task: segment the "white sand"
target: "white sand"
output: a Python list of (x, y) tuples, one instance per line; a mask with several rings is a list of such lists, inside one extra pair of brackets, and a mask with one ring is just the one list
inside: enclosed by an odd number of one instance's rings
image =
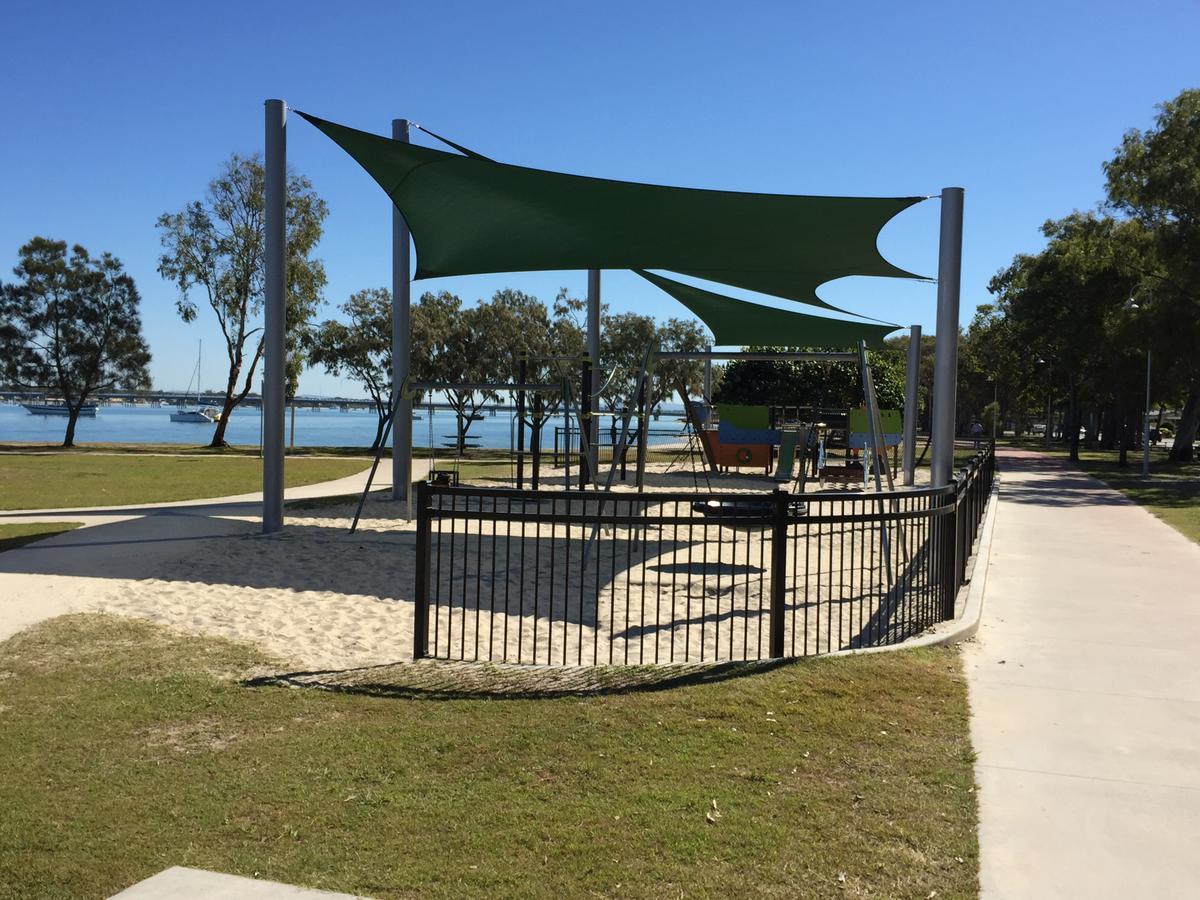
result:
[[(64, 607), (140, 617), (192, 633), (252, 641), (300, 669), (337, 669), (387, 663), (412, 658), (416, 529), (392, 503), (372, 499), (357, 534), (347, 534), (353, 503), (289, 512), (286, 533), (262, 537), (248, 511), (146, 517), (124, 525), (110, 547), (96, 535), (87, 554), (69, 572), (43, 565), (29, 589), (70, 593)], [(448, 556), (431, 578), (439, 595), (451, 602), (440, 607), (435, 622), (438, 655), (470, 658), (520, 646), (526, 662), (537, 646), (537, 661), (572, 662), (609, 661), (649, 662), (688, 650), (689, 659), (737, 658), (765, 647), (770, 577), (761, 564), (762, 529), (733, 529), (715, 524), (659, 529), (644, 548), (632, 547), (629, 528), (605, 533), (589, 553), (587, 579), (598, 602), (580, 614), (578, 559), (592, 529), (584, 525), (551, 527), (527, 528), (527, 546), (556, 547), (522, 570), (514, 561), (505, 565), (503, 531), (493, 544), (490, 522), (458, 539), (453, 597)], [(880, 552), (877, 530), (845, 527), (810, 534), (809, 547), (822, 547), (821, 575), (813, 560), (789, 560), (788, 583), (807, 589), (808, 604), (792, 611), (797, 651), (841, 647), (869, 620), (883, 587), (873, 582), (848, 584), (841, 560)], [(762, 492), (774, 487), (764, 479), (732, 475), (711, 478), (713, 491)], [(693, 491), (691, 472), (663, 474), (661, 464), (651, 467), (650, 489)], [(476, 596), (486, 607), (508, 587), (510, 615), (479, 615)], [(718, 575), (715, 546), (705, 549), (705, 536), (725, 541), (727, 566)], [(68, 535), (6, 555), (48, 553), (53, 543), (72, 543)], [(188, 533), (187, 542), (140, 543), (146, 536)], [(554, 587), (533, 606), (533, 582)], [(641, 630), (644, 620), (666, 619), (666, 628)], [(562, 478), (548, 471), (543, 486)], [(632, 478), (616, 491), (632, 491)], [(492, 576), (493, 546), (498, 563)]]

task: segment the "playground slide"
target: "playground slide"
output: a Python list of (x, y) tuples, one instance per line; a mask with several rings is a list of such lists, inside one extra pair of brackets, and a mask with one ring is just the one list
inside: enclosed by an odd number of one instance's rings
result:
[(781, 435), (778, 460), (778, 465), (773, 477), (775, 481), (785, 483), (790, 482), (793, 478), (795, 466), (795, 454), (799, 436), (797, 432), (791, 431), (784, 431)]

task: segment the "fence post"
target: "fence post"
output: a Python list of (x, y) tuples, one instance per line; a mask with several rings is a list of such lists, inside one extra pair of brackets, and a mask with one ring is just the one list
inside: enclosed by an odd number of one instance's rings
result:
[(942, 497), (949, 503), (949, 512), (939, 517), (942, 524), (940, 555), (939, 562), (942, 606), (941, 613), (941, 621), (948, 621), (954, 619), (957, 590), (956, 563), (957, 529), (957, 485), (953, 480), (950, 485), (951, 491)]
[[(525, 454), (525, 419), (526, 391), (522, 389), (517, 392), (516, 400), (517, 428), (517, 436), (516, 485), (519, 490), (524, 488)], [(522, 351), (519, 363), (518, 382), (523, 385), (527, 382), (527, 351)]]
[[(592, 413), (592, 382), (590, 361), (586, 361), (582, 364), (581, 385), (579, 436), (580, 453), (579, 458), (579, 489), (584, 490), (595, 478), (595, 474), (592, 470), (593, 460), (599, 457), (594, 455), (593, 434), (592, 423), (594, 419)], [(587, 452), (583, 452), (586, 445)]]
[(788, 516), (790, 496), (786, 490), (775, 491), (774, 498), (771, 556), (770, 640), (770, 657), (779, 658), (784, 657), (785, 633), (785, 588), (788, 528)]
[(416, 555), (415, 573), (416, 573), (414, 623), (413, 659), (421, 659), (428, 656), (428, 630), (430, 593), (429, 574), (430, 516), (430, 485), (424, 481), (420, 481), (417, 488), (417, 512)]

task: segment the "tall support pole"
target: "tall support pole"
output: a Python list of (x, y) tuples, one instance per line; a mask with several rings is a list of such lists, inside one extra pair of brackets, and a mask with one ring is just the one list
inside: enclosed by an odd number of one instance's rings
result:
[(1142, 478), (1150, 478), (1150, 428), (1151, 404), (1151, 352), (1148, 348), (1147, 353), (1145, 410), (1144, 416)]
[(285, 301), (286, 271), (286, 104), (282, 100), (272, 99), (265, 102), (265, 305), (263, 399), (263, 533), (279, 532), (283, 527), (284, 459), (285, 355), (286, 314)]
[(932, 441), (933, 445), (931, 478), (934, 487), (948, 485), (953, 481), (956, 407), (956, 395), (964, 192), (962, 188), (943, 188), (941, 195), (941, 212), (933, 398)]
[(590, 362), (590, 370), (589, 401), (587, 405), (587, 431), (589, 450), (589, 479), (598, 479), (599, 400), (600, 382), (602, 372), (600, 363), (601, 281), (601, 272), (597, 269), (589, 269), (587, 287), (587, 352)]
[(919, 397), (919, 375), (922, 327), (914, 324), (910, 328), (910, 341), (907, 364), (903, 432), (903, 457), (902, 462), (903, 482), (904, 486), (913, 486), (915, 482), (915, 470)]
[[(400, 211), (393, 204), (392, 214), (392, 393), (396, 397), (410, 372), (411, 327), (410, 322), (410, 238), (408, 225)], [(393, 429), (392, 480), (392, 500), (407, 500), (411, 484), (412, 434), (412, 405), (410, 399), (402, 397), (396, 407), (396, 419)], [(392, 122), (392, 139), (406, 143), (409, 141), (409, 120), (395, 118)]]

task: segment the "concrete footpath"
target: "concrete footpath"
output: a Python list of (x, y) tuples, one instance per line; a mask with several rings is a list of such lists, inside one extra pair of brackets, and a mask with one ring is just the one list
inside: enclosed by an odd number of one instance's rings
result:
[(1035, 451), (1001, 450), (999, 462), (1002, 480), (981, 629), (965, 650), (979, 791), (982, 896), (997, 898), (1082, 897), (1200, 897), (1200, 581), (1200, 547), (1102, 483)]

